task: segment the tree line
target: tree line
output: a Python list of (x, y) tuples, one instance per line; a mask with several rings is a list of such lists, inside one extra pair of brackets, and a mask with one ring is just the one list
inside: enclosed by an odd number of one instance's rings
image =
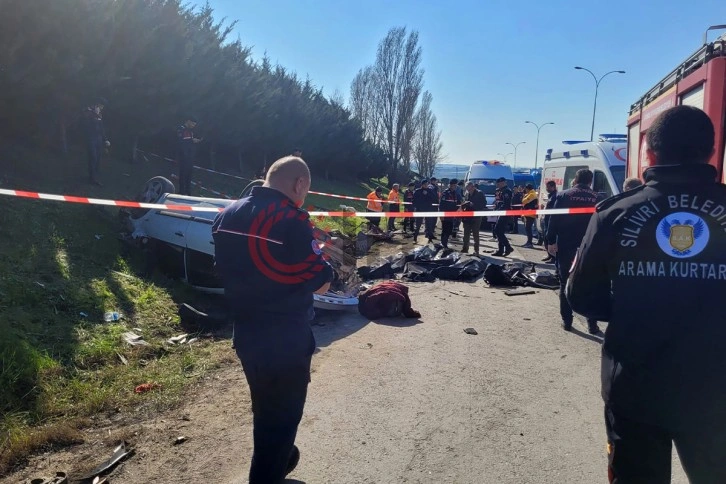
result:
[[(266, 56), (258, 62), (251, 59), (251, 50), (239, 40), (229, 40), (236, 24), (215, 20), (212, 7), (191, 8), (176, 0), (0, 0), (0, 118), (5, 139), (31, 140), (67, 152), (68, 144), (79, 138), (79, 118), (83, 108), (99, 96), (109, 100), (103, 117), (115, 151), (132, 161), (137, 148), (173, 154), (175, 128), (190, 116), (197, 117), (199, 134), (205, 138), (199, 151), (200, 163), (224, 169), (251, 173), (299, 147), (316, 175), (329, 178), (378, 177), (396, 169), (401, 160), (411, 160), (412, 144), (398, 142), (400, 127), (406, 130), (403, 139), (410, 140), (414, 125), (400, 122), (396, 111), (405, 108), (397, 103), (389, 105), (388, 117), (382, 120), (387, 144), (370, 135), (364, 120), (345, 106), (339, 94), (326, 98), (321, 88), (278, 65), (273, 65)], [(403, 117), (408, 117), (412, 107), (406, 105)]]
[(403, 182), (414, 167), (421, 176), (431, 177), (438, 163), (444, 158), (440, 132), (431, 105), (433, 98), (430, 92), (423, 90), (422, 49), (418, 41), (419, 37), (416, 31), (407, 32), (405, 27), (391, 28), (383, 40), (379, 43), (374, 63), (361, 69), (351, 83), (349, 104), (352, 114), (360, 123), (367, 140), (384, 150), (389, 163), (389, 179)]

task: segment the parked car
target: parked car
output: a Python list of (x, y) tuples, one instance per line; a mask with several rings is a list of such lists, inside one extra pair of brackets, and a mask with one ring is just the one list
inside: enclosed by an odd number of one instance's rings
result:
[[(145, 249), (152, 261), (164, 272), (187, 283), (196, 289), (208, 293), (223, 294), (224, 290), (214, 270), (214, 243), (212, 235), (212, 224), (218, 212), (196, 212), (159, 209), (130, 209), (127, 219), (128, 240)], [(149, 180), (144, 186), (137, 201), (160, 204), (223, 208), (231, 204), (234, 200), (187, 196), (175, 194), (175, 188), (172, 182), (163, 177), (158, 176)], [(357, 309), (358, 298), (334, 289), (323, 295), (315, 295), (315, 307), (319, 309), (336, 310), (344, 310)], [(263, 183), (259, 181), (250, 184), (242, 191), (240, 198), (248, 195), (253, 186)]]

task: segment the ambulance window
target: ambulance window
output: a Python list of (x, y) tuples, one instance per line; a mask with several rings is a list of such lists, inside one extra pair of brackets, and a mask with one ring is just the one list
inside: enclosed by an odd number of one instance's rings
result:
[(596, 170), (594, 173), (593, 189), (598, 195), (598, 199), (605, 199), (611, 197), (613, 194), (612, 189), (606, 177), (605, 173)]
[(572, 183), (578, 170), (583, 169), (588, 169), (588, 166), (568, 166), (565, 171), (562, 190), (566, 190), (572, 187)]

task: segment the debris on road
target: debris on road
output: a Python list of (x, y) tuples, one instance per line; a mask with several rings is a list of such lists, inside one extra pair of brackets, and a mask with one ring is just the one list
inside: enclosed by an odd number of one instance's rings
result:
[(128, 365), (128, 361), (124, 356), (117, 352), (116, 353), (117, 355), (120, 360), (124, 365)]
[(133, 449), (127, 447), (127, 442), (123, 442), (115, 448), (111, 457), (102, 463), (85, 476), (79, 479), (82, 481), (90, 480), (109, 470), (114, 467), (114, 466), (134, 453)]
[(478, 335), (478, 332), (473, 328), (466, 328), (465, 327), (464, 332), (471, 335)]
[(188, 439), (188, 437), (184, 436), (178, 436), (173, 443), (173, 445), (178, 445), (187, 441)]
[(167, 343), (174, 345), (178, 344), (182, 344), (186, 342), (187, 338), (190, 335), (186, 334), (182, 334), (168, 339)]
[(536, 294), (536, 291), (535, 291), (531, 289), (513, 289), (515, 290), (511, 290), (505, 291), (505, 295), (510, 296), (526, 295), (531, 294)]

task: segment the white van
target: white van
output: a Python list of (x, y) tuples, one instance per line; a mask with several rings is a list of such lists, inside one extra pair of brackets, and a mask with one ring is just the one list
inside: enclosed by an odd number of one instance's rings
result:
[[(514, 188), (514, 179), (513, 172), (511, 167), (499, 161), (488, 161), (484, 160), (474, 162), (470, 167), (466, 177), (466, 182), (472, 182), (485, 194), (488, 206), (492, 206), (495, 200), (496, 182), (497, 178), (504, 177), (507, 181), (509, 188)], [(497, 217), (487, 217), (486, 222), (491, 223), (496, 223)]]
[[(555, 181), (558, 192), (570, 188), (574, 180), (576, 172), (581, 169), (589, 169), (594, 173), (593, 190), (597, 192), (600, 200), (608, 198), (621, 192), (625, 176), (627, 152), (627, 142), (626, 135), (600, 135), (598, 142), (563, 142), (565, 150), (558, 152), (549, 149), (545, 158), (539, 195), (539, 207), (544, 209), (548, 199), (546, 188), (546, 183), (551, 180)], [(538, 229), (542, 231), (542, 214), (537, 221)]]

